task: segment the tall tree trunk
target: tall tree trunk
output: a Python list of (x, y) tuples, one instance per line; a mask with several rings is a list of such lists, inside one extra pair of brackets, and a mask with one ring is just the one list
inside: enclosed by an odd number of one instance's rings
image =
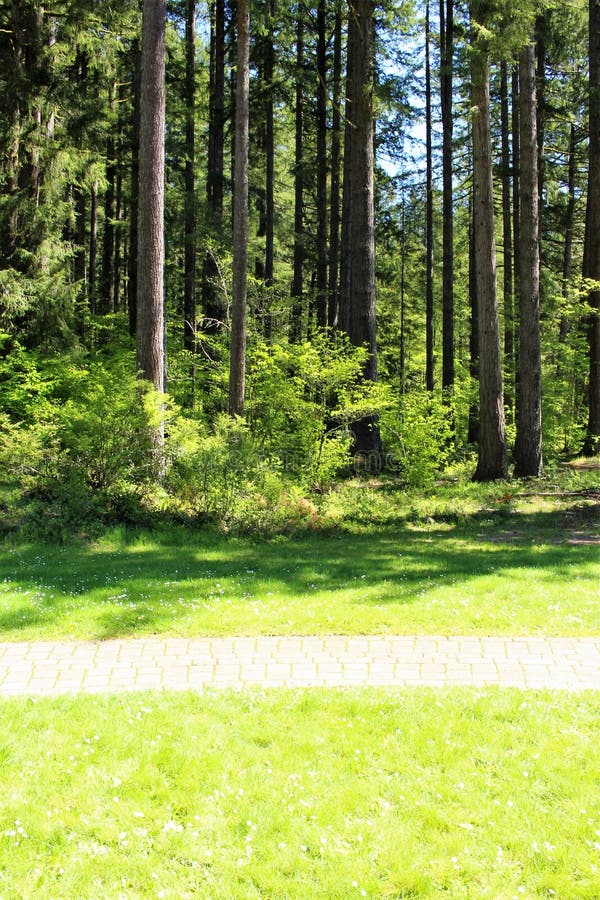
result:
[(291, 310), (290, 341), (297, 344), (302, 338), (303, 297), (304, 289), (304, 259), (305, 255), (304, 240), (304, 90), (303, 81), (304, 59), (304, 24), (302, 8), (300, 5), (297, 12), (296, 54), (295, 129), (294, 186), (294, 232), (293, 275), (291, 289), (292, 306)]
[[(513, 289), (513, 297), (518, 297), (520, 281), (520, 254), (518, 250), (521, 242), (520, 235), (520, 148), (519, 99), (519, 82), (518, 69), (514, 66), (511, 77), (512, 147), (512, 174), (513, 243), (514, 250), (513, 259), (514, 274)], [(511, 398), (515, 404), (518, 393), (518, 385), (516, 375), (518, 368), (519, 349), (518, 336), (518, 310), (514, 303), (513, 332), (513, 361)]]
[(352, 189), (352, 164), (353, 132), (351, 99), (355, 51), (353, 45), (355, 38), (355, 29), (348, 27), (347, 38), (346, 63), (346, 87), (343, 169), (342, 202), (341, 229), (341, 254), (339, 292), (339, 304), (338, 323), (340, 330), (349, 333), (350, 328), (351, 285), (352, 281), (351, 234), (352, 208), (353, 204)]
[(218, 284), (219, 278), (219, 270), (216, 255), (216, 245), (223, 237), (224, 159), (225, 123), (225, 58), (226, 54), (225, 39), (225, 0), (213, 0), (210, 7), (211, 15), (208, 151), (206, 192), (208, 211), (208, 231), (211, 241), (204, 258), (202, 280), (202, 306), (205, 318), (203, 329), (209, 333), (215, 333), (220, 330), (225, 314), (225, 308), (221, 290)]
[(519, 250), (521, 258), (521, 275), (519, 289), (519, 357), (517, 413), (517, 429), (515, 449), (515, 475), (519, 477), (538, 477), (542, 472), (541, 368), (539, 311), (540, 259), (536, 101), (535, 45), (531, 43), (520, 53), (520, 192), (521, 214), (521, 244)]
[(186, 120), (185, 127), (185, 184), (184, 219), (184, 348), (193, 354), (196, 347), (196, 214), (195, 191), (195, 106), (196, 92), (195, 87), (196, 69), (195, 38), (196, 0), (186, 0), (185, 46), (186, 52), (185, 95)]
[(452, 105), (453, 93), (453, 0), (440, 0), (440, 51), (441, 55), (440, 78), (440, 92), (443, 135), (442, 140), (443, 225), (442, 246), (443, 259), (442, 280), (442, 387), (445, 395), (453, 389), (455, 375), (454, 354), (454, 295), (453, 202), (453, 113)]
[[(100, 301), (100, 311), (103, 315), (113, 311), (114, 295), (115, 255), (115, 198), (116, 176), (115, 141), (112, 129), (106, 140), (106, 186), (104, 196), (104, 226), (102, 244), (102, 267)], [(116, 84), (111, 87), (110, 107), (114, 110)], [(111, 122), (109, 128), (113, 127)]]
[[(576, 131), (575, 126), (572, 122), (570, 128), (568, 175), (568, 198), (565, 222), (562, 277), (562, 297), (567, 302), (569, 291), (569, 285), (572, 269), (572, 257), (575, 214), (576, 160)], [(559, 333), (559, 344), (565, 344), (570, 329), (570, 323), (567, 315), (563, 315), (560, 322)], [(557, 368), (557, 377), (561, 374), (560, 362)]]
[[(600, 0), (589, 0), (589, 159), (586, 228), (586, 244), (584, 260), (584, 277), (600, 283)], [(589, 352), (589, 405), (587, 431), (583, 452), (591, 455), (600, 451), (600, 289), (590, 290), (589, 299), (590, 308), (588, 330)]]
[(247, 282), (248, 202), (249, 79), (249, 11), (248, 0), (237, 0), (237, 64), (236, 87), (234, 186), (233, 259), (233, 283), (230, 366), (229, 411), (232, 416), (243, 414), (245, 395), (245, 373)]
[(507, 64), (503, 61), (500, 68), (501, 74), (500, 96), (501, 100), (501, 167), (503, 246), (503, 292), (505, 387), (505, 405), (512, 415), (513, 405), (512, 386), (515, 378), (514, 361), (514, 310), (512, 233), (513, 223), (511, 211), (511, 171)]
[[(137, 366), (141, 376), (152, 384), (157, 391), (165, 391), (164, 304), (163, 280), (164, 276), (164, 142), (165, 120), (165, 50), (166, 0), (143, 0), (141, 94), (140, 145), (138, 276)], [(161, 452), (164, 432), (160, 427), (153, 436), (154, 449)]]
[(333, 102), (331, 136), (331, 172), (330, 195), (329, 267), (328, 294), (328, 325), (332, 330), (338, 326), (340, 231), (340, 171), (341, 149), (341, 87), (342, 27), (341, 0), (336, 0), (334, 32), (333, 39), (333, 69), (332, 78)]
[[(479, 382), (479, 320), (477, 282), (476, 277), (475, 242), (475, 218), (474, 189), (470, 202), (469, 231), (469, 294), (470, 316), (469, 345), (469, 373), (474, 382)], [(480, 435), (479, 404), (472, 399), (469, 406), (467, 442), (474, 445), (479, 443)]]
[(269, 341), (272, 335), (273, 319), (270, 306), (271, 300), (270, 292), (274, 282), (274, 238), (275, 216), (275, 143), (274, 120), (274, 39), (273, 33), (275, 10), (274, 0), (266, 0), (267, 8), (267, 23), (268, 27), (265, 46), (264, 68), (265, 78), (265, 148), (266, 162), (265, 185), (265, 251), (264, 282), (267, 293), (267, 306), (264, 319), (264, 330), (265, 336)]
[[(373, 381), (377, 381), (377, 357), (375, 303), (374, 149), (373, 134), (374, 44), (374, 0), (356, 0), (349, 13), (349, 32), (353, 32), (349, 44), (352, 53), (350, 95), (351, 137), (351, 191), (352, 201), (350, 222), (351, 268), (350, 303), (350, 340), (356, 346), (366, 346), (368, 354), (364, 369), (364, 378)], [(381, 445), (379, 427), (375, 417), (369, 416), (353, 424), (354, 453), (367, 458), (371, 464), (380, 465)]]
[(137, 39), (132, 42), (131, 54), (133, 58), (131, 62), (133, 81), (131, 129), (130, 204), (129, 237), (128, 276), (127, 294), (129, 334), (135, 337), (137, 326), (137, 284), (139, 196), (140, 108), (141, 74), (141, 53)]
[(431, 79), (430, 54), (430, 9), (429, 0), (426, 1), (425, 40), (425, 80), (426, 102), (426, 273), (426, 371), (425, 375), (426, 389), (432, 393), (434, 387), (434, 304), (433, 289), (434, 267), (433, 205), (432, 124)]
[(536, 111), (537, 153), (536, 167), (538, 182), (538, 213), (540, 242), (541, 246), (543, 231), (543, 217), (544, 203), (543, 199), (545, 176), (545, 156), (544, 149), (547, 113), (546, 84), (546, 35), (548, 24), (546, 12), (542, 12), (536, 19), (535, 34), (535, 60), (534, 65), (536, 76)]
[(90, 214), (89, 255), (88, 294), (90, 311), (93, 316), (97, 311), (97, 291), (96, 287), (97, 281), (96, 273), (97, 263), (97, 243), (98, 221), (98, 209), (97, 182), (95, 181), (92, 186), (91, 193)]
[(328, 322), (327, 307), (327, 110), (326, 106), (327, 94), (326, 21), (326, 7), (325, 0), (319, 0), (317, 8), (317, 67), (316, 143), (317, 159), (316, 212), (317, 216), (316, 255), (316, 299), (317, 325), (323, 329)]
[[(475, 220), (474, 237), (480, 349), (479, 364), (480, 408), (480, 434), (478, 464), (473, 478), (477, 481), (487, 481), (507, 477), (508, 472), (502, 385), (499, 327), (496, 287), (496, 254), (494, 234), (494, 217), (489, 92), (489, 62), (487, 48), (477, 42), (471, 49), (471, 81), (473, 120), (473, 140), (474, 214)], [(485, 26), (485, 3), (472, 3), (472, 16), (480, 25)]]

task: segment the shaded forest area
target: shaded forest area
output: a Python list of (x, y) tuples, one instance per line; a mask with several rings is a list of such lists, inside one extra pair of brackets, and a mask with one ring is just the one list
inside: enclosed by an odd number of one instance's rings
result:
[(143, 522), (159, 511), (194, 521), (304, 520), (312, 515), (311, 492), (324, 492), (344, 474), (392, 472), (403, 484), (426, 485), (449, 465), (460, 464), (480, 481), (542, 474), (544, 462), (599, 452), (600, 429), (600, 2), (533, 0), (330, 2), (281, 4), (274, 0), (169, 0), (0, 2), (0, 503), (5, 527), (76, 527), (90, 519)]

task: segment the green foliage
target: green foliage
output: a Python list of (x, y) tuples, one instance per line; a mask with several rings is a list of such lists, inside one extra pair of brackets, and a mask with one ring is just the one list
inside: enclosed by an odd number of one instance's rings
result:
[(284, 470), (299, 478), (302, 484), (322, 490), (330, 486), (334, 478), (348, 468), (352, 423), (376, 413), (389, 401), (388, 392), (382, 386), (361, 380), (366, 353), (365, 349), (352, 347), (342, 334), (333, 341), (319, 335), (312, 341), (297, 345), (279, 344), (269, 347), (259, 343), (251, 353), (249, 370), (247, 411), (249, 423), (258, 445), (266, 454), (281, 460)]
[(387, 450), (396, 459), (403, 480), (411, 486), (423, 487), (431, 483), (435, 477), (445, 466), (449, 459), (454, 434), (452, 422), (452, 408), (444, 404), (440, 398), (425, 391), (414, 390), (401, 398), (395, 407), (385, 412), (382, 418), (382, 434)]
[[(58, 536), (96, 520), (109, 520), (124, 513), (122, 499), (133, 494), (149, 481), (152, 471), (150, 429), (156, 424), (158, 397), (132, 374), (115, 367), (110, 371), (97, 362), (87, 369), (64, 367), (61, 384), (44, 379), (35, 367), (16, 370), (9, 399), (13, 414), (15, 410), (24, 414), (24, 424), (16, 424), (5, 412), (0, 435), (0, 462), (5, 480), (17, 482), (21, 490), (22, 522), (37, 533)], [(70, 395), (63, 403), (52, 403), (51, 387), (55, 392), (66, 389), (66, 381)]]

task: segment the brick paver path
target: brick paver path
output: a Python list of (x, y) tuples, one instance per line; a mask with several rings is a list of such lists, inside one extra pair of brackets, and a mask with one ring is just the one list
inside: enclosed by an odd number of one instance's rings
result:
[(523, 688), (600, 689), (600, 638), (381, 636), (350, 637), (338, 636), (281, 637), (186, 638), (151, 638), (101, 641), (0, 643), (0, 696), (138, 690), (267, 687), (356, 686), (406, 686), (499, 685)]

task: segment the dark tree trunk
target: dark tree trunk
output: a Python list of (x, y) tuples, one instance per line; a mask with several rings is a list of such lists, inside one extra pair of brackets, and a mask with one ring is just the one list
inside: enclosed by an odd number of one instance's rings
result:
[(97, 258), (98, 209), (97, 184), (95, 181), (91, 190), (90, 215), (89, 256), (88, 294), (90, 311), (93, 316), (97, 311), (97, 293), (96, 286), (97, 280), (96, 276)]
[(195, 83), (196, 74), (195, 39), (196, 0), (186, 0), (185, 48), (186, 52), (185, 97), (186, 120), (185, 127), (185, 189), (184, 214), (184, 348), (191, 353), (195, 353), (196, 345), (196, 214), (195, 191), (195, 100), (196, 96)]
[(355, 51), (353, 45), (355, 38), (355, 29), (349, 27), (347, 35), (346, 70), (346, 86), (343, 169), (341, 235), (341, 256), (339, 290), (339, 301), (338, 324), (342, 331), (349, 333), (350, 329), (350, 314), (352, 271), (351, 225), (353, 201), (352, 192), (352, 154), (353, 134), (351, 97)]
[(547, 111), (546, 86), (546, 62), (547, 50), (546, 45), (547, 17), (544, 11), (536, 19), (535, 54), (534, 66), (536, 77), (536, 110), (537, 154), (536, 167), (538, 182), (538, 213), (540, 244), (542, 240), (543, 230), (543, 215), (544, 203), (543, 198), (545, 175), (545, 156), (544, 149)]
[[(165, 50), (166, 0), (144, 0), (143, 8), (140, 125), (138, 274), (137, 366), (141, 377), (150, 382), (158, 392), (165, 390), (164, 309), (163, 279), (164, 275), (164, 142), (165, 120)], [(161, 427), (153, 435), (154, 448), (159, 452), (162, 448), (163, 432)]]
[(140, 121), (141, 55), (138, 40), (134, 40), (132, 44), (132, 60), (133, 86), (131, 131), (130, 210), (129, 233), (128, 280), (127, 296), (129, 332), (132, 337), (136, 335), (137, 321), (137, 284), (138, 242), (139, 165)]
[[(349, 32), (353, 32), (349, 44), (352, 53), (350, 93), (351, 139), (351, 191), (352, 201), (350, 222), (351, 270), (350, 299), (350, 340), (356, 346), (366, 346), (368, 355), (364, 370), (364, 378), (377, 381), (377, 362), (375, 298), (374, 154), (373, 129), (374, 49), (374, 0), (356, 0), (349, 14)], [(381, 445), (378, 423), (375, 417), (367, 417), (353, 424), (354, 453), (369, 460), (371, 465), (380, 465)]]
[(440, 0), (440, 50), (441, 56), (440, 79), (440, 92), (443, 135), (442, 142), (443, 221), (442, 249), (443, 257), (442, 280), (442, 388), (446, 394), (452, 391), (455, 377), (454, 354), (454, 266), (453, 231), (453, 111), (452, 107), (453, 89), (453, 0)]
[[(515, 298), (519, 295), (520, 275), (520, 255), (518, 251), (520, 243), (520, 147), (519, 100), (519, 83), (518, 70), (513, 68), (511, 80), (512, 140), (512, 177), (513, 245), (514, 249), (513, 260), (514, 271), (513, 294)], [(513, 350), (512, 359), (513, 367), (512, 372), (513, 378), (511, 394), (511, 400), (514, 395), (514, 406), (518, 392), (518, 387), (516, 374), (518, 367), (519, 348), (518, 341), (518, 311), (515, 304), (513, 304)]]
[(271, 339), (273, 323), (270, 292), (274, 282), (274, 238), (275, 216), (275, 143), (274, 120), (274, 41), (273, 31), (275, 11), (274, 0), (267, 0), (267, 16), (268, 32), (266, 38), (264, 61), (265, 85), (265, 148), (266, 162), (265, 185), (265, 251), (264, 282), (267, 293), (267, 306), (264, 319), (264, 331), (267, 341)]
[(334, 330), (338, 324), (340, 236), (340, 171), (341, 149), (341, 89), (342, 27), (341, 0), (336, 0), (333, 53), (333, 102), (331, 136), (331, 162), (329, 258), (328, 301), (328, 326)]
[(248, 205), (249, 76), (249, 15), (248, 0), (237, 0), (237, 53), (234, 182), (233, 263), (233, 283), (230, 368), (229, 411), (232, 416), (241, 416), (244, 410), (245, 390), (245, 377), (247, 281)]
[[(99, 311), (103, 314), (107, 314), (113, 311), (114, 295), (115, 260), (115, 198), (116, 176), (115, 141), (113, 133), (108, 136), (106, 143), (106, 187), (104, 195), (104, 226), (102, 244), (102, 269)], [(111, 108), (114, 108), (114, 96), (115, 86), (113, 85), (111, 93)]]
[(536, 105), (535, 47), (532, 42), (521, 52), (519, 65), (520, 75), (520, 173), (521, 241), (519, 250), (521, 258), (521, 273), (519, 289), (519, 356), (517, 414), (517, 426), (514, 475), (518, 477), (539, 477), (542, 473), (541, 367), (539, 312), (540, 264)]
[[(564, 234), (565, 234), (563, 254), (562, 289), (562, 295), (566, 302), (568, 298), (569, 286), (572, 270), (572, 257), (575, 214), (576, 160), (576, 132), (575, 125), (571, 122), (570, 131), (568, 173), (568, 200), (566, 213)], [(560, 322), (559, 333), (559, 343), (564, 344), (570, 331), (570, 324), (568, 316), (563, 315)], [(560, 363), (557, 367), (557, 376), (561, 374)]]
[[(489, 94), (489, 63), (487, 49), (478, 42), (471, 49), (471, 84), (473, 117), (474, 221), (474, 238), (479, 330), (480, 435), (478, 464), (473, 478), (478, 481), (488, 481), (507, 477), (507, 456), (501, 370), (499, 326), (496, 290), (496, 255), (494, 233), (494, 216)], [(484, 4), (472, 3), (472, 17), (481, 25), (486, 26)]]
[[(589, 0), (589, 57), (590, 61), (589, 80), (589, 160), (586, 229), (586, 243), (584, 261), (584, 277), (600, 283), (600, 0)], [(594, 288), (589, 295), (590, 310), (588, 328), (589, 354), (589, 410), (584, 452), (591, 455), (600, 451), (600, 290)]]
[(505, 405), (512, 415), (513, 405), (512, 386), (515, 378), (514, 361), (514, 310), (512, 233), (513, 223), (511, 211), (511, 170), (507, 63), (502, 61), (500, 94), (501, 98), (501, 172), (502, 194), (503, 256), (503, 292), (505, 387)]
[(426, 371), (425, 375), (426, 389), (432, 393), (434, 387), (434, 299), (433, 295), (434, 263), (433, 210), (432, 122), (430, 48), (430, 33), (429, 0), (426, 1), (425, 40), (425, 80), (426, 102)]
[(224, 0), (213, 0), (211, 7), (211, 22), (208, 151), (206, 189), (208, 212), (208, 232), (213, 246), (209, 246), (204, 259), (202, 281), (202, 304), (205, 320), (202, 327), (209, 333), (215, 333), (220, 330), (225, 316), (225, 311), (222, 293), (219, 283), (219, 271), (216, 255), (216, 244), (222, 239), (223, 225), (224, 171), (225, 111), (224, 95), (225, 91), (225, 7)]
[(305, 255), (304, 240), (304, 92), (303, 81), (304, 59), (304, 24), (301, 6), (298, 13), (296, 40), (296, 85), (295, 108), (295, 153), (294, 176), (294, 233), (293, 276), (291, 290), (292, 306), (291, 310), (290, 341), (297, 344), (302, 338), (303, 299), (304, 287), (304, 259)]
[[(474, 206), (474, 194), (470, 203), (469, 240), (469, 293), (470, 315), (469, 348), (469, 370), (471, 378), (475, 381), (479, 382), (479, 321), (475, 253), (475, 229)], [(467, 442), (471, 444), (478, 444), (480, 435), (479, 420), (479, 404), (472, 400), (469, 407), (468, 429)]]
[(325, 0), (319, 0), (317, 8), (317, 67), (316, 141), (317, 161), (316, 209), (317, 217), (316, 254), (316, 318), (318, 327), (323, 328), (327, 325), (328, 318), (327, 311), (327, 110), (326, 105), (327, 93), (326, 26), (326, 7)]

